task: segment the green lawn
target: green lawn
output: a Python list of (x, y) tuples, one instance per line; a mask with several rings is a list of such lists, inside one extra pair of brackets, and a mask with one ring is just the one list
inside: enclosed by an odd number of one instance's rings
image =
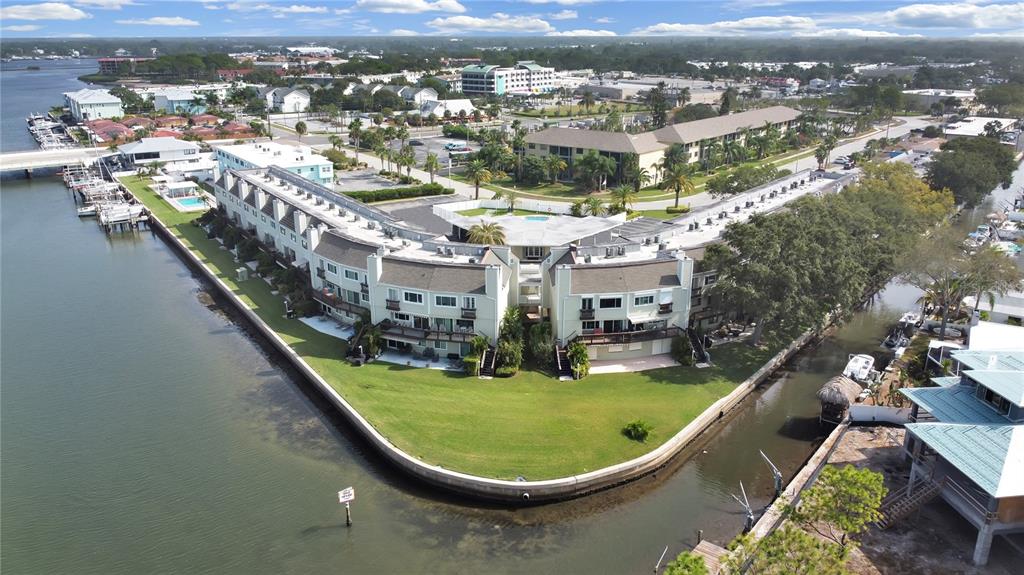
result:
[[(395, 445), (426, 462), (477, 475), (509, 479), (520, 475), (535, 481), (593, 470), (638, 456), (668, 439), (717, 399), (730, 392), (781, 347), (759, 350), (740, 345), (715, 349), (716, 368), (670, 368), (630, 374), (594, 375), (577, 382), (561, 382), (543, 373), (528, 370), (510, 379), (479, 380), (459, 374), (378, 363), (356, 369), (344, 361), (344, 343), (283, 315), (283, 303), (260, 278), (236, 283), (233, 256), (191, 222), (197, 215), (177, 212), (144, 187), (147, 180), (132, 177), (121, 180), (224, 282)], [(624, 424), (639, 417), (654, 426), (653, 436), (645, 445), (630, 441), (619, 433)]]

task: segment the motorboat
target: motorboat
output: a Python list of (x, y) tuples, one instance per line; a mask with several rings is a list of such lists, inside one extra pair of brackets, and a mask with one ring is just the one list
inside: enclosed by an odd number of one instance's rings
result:
[(874, 376), (874, 366), (875, 360), (873, 356), (866, 354), (850, 354), (848, 362), (843, 372), (843, 375), (863, 384), (870, 383)]
[(97, 213), (97, 207), (96, 203), (77, 208), (77, 213), (78, 217), (86, 217), (95, 216)]
[(1021, 246), (1011, 241), (997, 241), (992, 243), (992, 247), (1010, 257), (1014, 257), (1020, 254), (1022, 250)]
[(907, 326), (918, 326), (922, 323), (922, 319), (920, 313), (909, 311), (904, 313), (900, 320), (900, 324)]

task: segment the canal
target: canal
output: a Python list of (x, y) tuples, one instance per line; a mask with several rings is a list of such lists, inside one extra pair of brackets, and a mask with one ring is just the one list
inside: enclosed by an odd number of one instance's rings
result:
[[(673, 555), (694, 543), (696, 529), (722, 544), (742, 529), (743, 514), (731, 497), (743, 482), (754, 506), (764, 505), (771, 494), (771, 476), (757, 452), (763, 449), (790, 479), (824, 434), (817, 426), (815, 390), (845, 365), (847, 354), (874, 350), (888, 323), (915, 304), (917, 290), (894, 284), (822, 344), (794, 358), (772, 384), (764, 387), (667, 469), (629, 485), (583, 499), (529, 509), (480, 508), (421, 487), (398, 474), (377, 456), (308, 388), (230, 318), (168, 247), (148, 232), (106, 237), (93, 221), (76, 218), (71, 197), (56, 178), (2, 181), (0, 235), (0, 348), (3, 534), (0, 561), (12, 573), (248, 572), (253, 573), (475, 572), (504, 573), (648, 573), (666, 544)], [(352, 528), (347, 528), (335, 492), (350, 485), (356, 488)], [(966, 228), (989, 209), (983, 206), (962, 219)], [(3, 116), (28, 112), (9, 108), (5, 93)]]

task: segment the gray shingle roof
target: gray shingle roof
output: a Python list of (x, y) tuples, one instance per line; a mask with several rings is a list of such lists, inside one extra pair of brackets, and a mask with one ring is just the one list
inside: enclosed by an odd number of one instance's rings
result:
[(315, 249), (314, 253), (339, 264), (349, 267), (363, 270), (367, 269), (367, 256), (377, 253), (377, 247), (372, 245), (359, 242), (342, 235), (335, 231), (331, 230), (321, 235), (320, 241)]
[(640, 154), (665, 149), (668, 145), (657, 141), (653, 131), (640, 134), (629, 134), (622, 132), (612, 132), (567, 128), (553, 127), (526, 135), (526, 143), (569, 147), (621, 153), (636, 153)]
[(762, 127), (766, 122), (773, 124), (795, 120), (800, 115), (799, 111), (783, 106), (775, 106), (738, 113), (671, 125), (652, 132), (658, 141), (669, 144), (674, 143), (692, 143), (711, 138), (716, 138), (736, 132), (743, 128), (749, 128), (754, 129)]
[(380, 283), (435, 292), (479, 294), (486, 293), (485, 266), (462, 264), (441, 264), (434, 262), (417, 262), (395, 258), (385, 258)]
[(602, 293), (631, 292), (678, 286), (680, 285), (677, 273), (677, 261), (673, 259), (616, 265), (578, 265), (572, 267), (570, 293), (583, 294)]

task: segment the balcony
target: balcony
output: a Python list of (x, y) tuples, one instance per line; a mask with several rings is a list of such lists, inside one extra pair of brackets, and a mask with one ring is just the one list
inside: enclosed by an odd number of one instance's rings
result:
[(401, 338), (401, 339), (421, 341), (446, 341), (464, 343), (469, 343), (477, 334), (473, 331), (446, 331), (434, 329), (423, 329), (384, 321), (380, 325), (383, 337)]
[(683, 333), (681, 329), (677, 327), (668, 327), (659, 329), (612, 333), (603, 333), (583, 334), (578, 336), (577, 339), (588, 345), (625, 344), (641, 342), (674, 337)]
[(461, 319), (476, 319), (477, 315), (475, 308), (461, 308)]
[(362, 294), (369, 294), (369, 288), (367, 283), (361, 283), (360, 286), (360, 290)]
[(673, 309), (673, 303), (665, 303), (660, 305), (659, 303), (658, 314), (668, 314), (672, 313)]
[(386, 309), (393, 311), (400, 311), (401, 307), (400, 308), (400, 303), (398, 300), (386, 299)]
[(317, 269), (316, 267), (316, 276), (320, 279), (326, 279), (326, 273), (324, 268), (322, 268), (318, 267)]
[(369, 310), (360, 306), (346, 301), (328, 291), (318, 290), (313, 290), (313, 297), (314, 300), (336, 309), (360, 315), (364, 314)]
[(580, 309), (580, 320), (593, 320), (595, 316), (595, 309)]

